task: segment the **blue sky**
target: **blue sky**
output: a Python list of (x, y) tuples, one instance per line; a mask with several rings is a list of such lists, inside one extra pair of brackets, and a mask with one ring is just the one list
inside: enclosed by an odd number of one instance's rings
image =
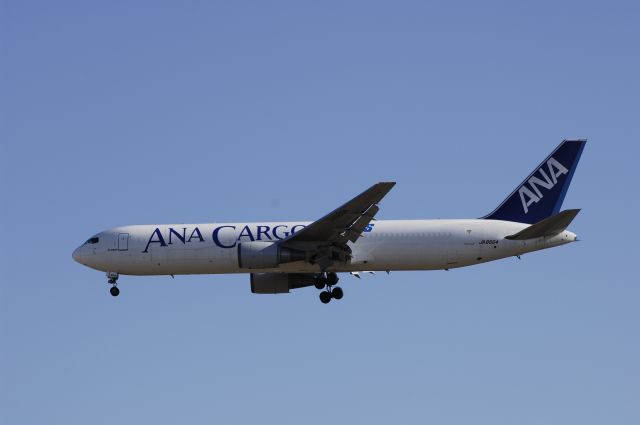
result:
[[(3, 1), (0, 11), (1, 212), (4, 225), (0, 247), (0, 422), (15, 424), (209, 423), (248, 424), (404, 423), (477, 424), (636, 424), (640, 422), (640, 351), (636, 236), (640, 76), (640, 12), (635, 2), (197, 2), (73, 2)], [(123, 224), (316, 219), (378, 180), (399, 182), (381, 206), (380, 219), (476, 217), (491, 211), (563, 138), (590, 138), (563, 206), (584, 209), (570, 228), (584, 241), (569, 246), (451, 272), (408, 272), (342, 279), (346, 298), (324, 307), (311, 287), (285, 296), (252, 296), (247, 276), (121, 277), (121, 297), (110, 298), (104, 275), (73, 263), (70, 252), (93, 232)]]

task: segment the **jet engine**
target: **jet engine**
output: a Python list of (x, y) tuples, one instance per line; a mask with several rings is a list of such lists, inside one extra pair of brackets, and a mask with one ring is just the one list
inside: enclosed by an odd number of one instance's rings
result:
[(314, 274), (299, 274), (277, 273), (251, 273), (250, 275), (251, 289), (252, 293), (261, 294), (267, 294), (288, 293), (290, 289), (294, 289), (314, 285)]
[(282, 264), (297, 261), (305, 260), (305, 252), (288, 248), (283, 248), (277, 242), (257, 241), (251, 242), (243, 242), (238, 244), (238, 263), (240, 268), (253, 269), (275, 268)]

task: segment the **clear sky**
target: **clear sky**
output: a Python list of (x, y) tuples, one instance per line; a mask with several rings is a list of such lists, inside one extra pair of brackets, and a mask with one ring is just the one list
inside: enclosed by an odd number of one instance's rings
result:
[[(1, 1), (0, 130), (2, 240), (0, 244), (0, 422), (4, 424), (328, 424), (636, 424), (640, 423), (640, 298), (637, 239), (640, 70), (640, 11), (636, 2), (403, 2), (309, 2)], [(589, 138), (563, 207), (584, 209), (571, 226), (583, 242), (466, 269), (342, 278), (345, 299), (322, 306), (313, 287), (280, 296), (251, 295), (247, 275), (152, 277), (121, 277), (119, 298), (109, 296), (105, 275), (72, 262), (71, 251), (95, 232), (123, 224), (316, 219), (380, 179), (399, 182), (382, 204), (379, 219), (477, 217), (490, 211), (564, 138)]]

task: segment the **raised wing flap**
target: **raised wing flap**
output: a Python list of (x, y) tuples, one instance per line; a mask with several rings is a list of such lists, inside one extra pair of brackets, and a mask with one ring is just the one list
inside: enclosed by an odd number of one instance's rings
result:
[(396, 183), (394, 182), (381, 182), (374, 185), (346, 203), (283, 241), (282, 245), (290, 245), (299, 242), (340, 242), (344, 243), (349, 240), (353, 242), (360, 236), (368, 224), (379, 210), (377, 205)]
[(580, 209), (569, 209), (540, 221), (530, 226), (515, 234), (504, 237), (510, 240), (523, 240), (555, 235), (560, 233), (566, 229), (580, 211)]
[(369, 218), (369, 221), (376, 215), (380, 208), (376, 205), (372, 205), (370, 208), (365, 211), (366, 212), (362, 214), (362, 217), (367, 218)]
[(341, 242), (345, 242), (348, 240), (354, 242), (361, 236), (365, 229), (373, 219), (375, 215), (379, 210), (379, 207), (376, 205), (372, 205), (367, 211), (352, 223), (344, 233), (344, 238), (347, 240), (338, 240)]

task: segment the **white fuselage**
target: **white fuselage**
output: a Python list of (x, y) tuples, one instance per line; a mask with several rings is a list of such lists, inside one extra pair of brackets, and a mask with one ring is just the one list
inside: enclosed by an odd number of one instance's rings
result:
[[(77, 261), (94, 269), (126, 275), (165, 275), (282, 272), (295, 273), (320, 273), (319, 266), (302, 261), (283, 264), (276, 268), (262, 269), (239, 268), (237, 246), (239, 242), (281, 240), (305, 227), (309, 222), (283, 222), (279, 223), (228, 223), (124, 226), (102, 232), (95, 236), (99, 242), (83, 244), (72, 255)], [(467, 266), (565, 244), (576, 240), (576, 235), (566, 230), (554, 236), (525, 240), (510, 240), (504, 238), (525, 229), (529, 224), (495, 220), (469, 219), (465, 220), (380, 220), (368, 228), (355, 243), (349, 243), (352, 253), (352, 261), (328, 268), (334, 272), (364, 271), (417, 270), (447, 269)]]

